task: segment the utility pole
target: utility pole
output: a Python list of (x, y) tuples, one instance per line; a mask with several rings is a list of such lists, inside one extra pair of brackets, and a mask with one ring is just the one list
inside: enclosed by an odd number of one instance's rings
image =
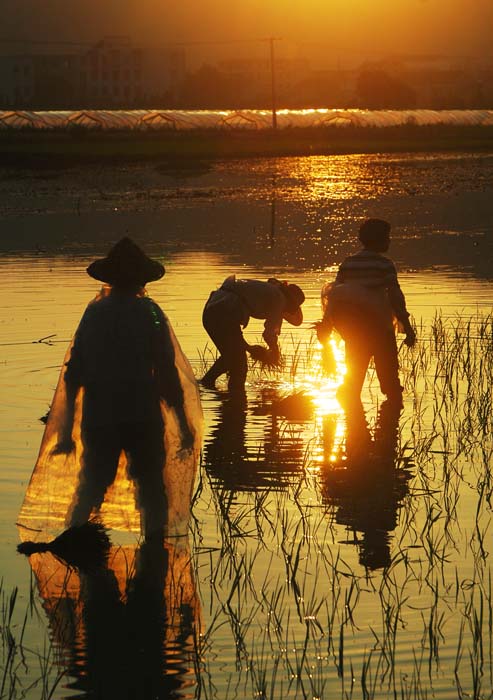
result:
[(272, 128), (277, 130), (277, 105), (276, 84), (275, 63), (275, 59), (274, 42), (280, 39), (275, 37), (271, 37), (268, 39), (270, 46), (270, 58), (271, 80), (271, 93), (272, 115)]

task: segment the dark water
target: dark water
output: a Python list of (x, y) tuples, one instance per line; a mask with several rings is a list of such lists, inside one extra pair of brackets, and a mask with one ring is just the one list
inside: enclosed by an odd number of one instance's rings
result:
[[(471, 321), (471, 348), (478, 332), (478, 313), (490, 314), (493, 247), (493, 155), (426, 155), (418, 156), (344, 156), (204, 163), (185, 170), (167, 165), (32, 171), (0, 171), (1, 260), (0, 371), (1, 490), (0, 559), (5, 609), (12, 586), (19, 586), (15, 634), (20, 636), (25, 612), (30, 610), (23, 645), (28, 660), (18, 662), (14, 685), (29, 698), (42, 697), (43, 677), (36, 653), (45, 659), (48, 688), (65, 672), (52, 697), (88, 697), (95, 667), (107, 687), (130, 688), (144, 675), (153, 681), (140, 697), (200, 697), (224, 699), (252, 697), (383, 697), (458, 696), (458, 683), (474, 697), (489, 697), (491, 685), (490, 484), (485, 466), (492, 456), (491, 433), (481, 433), (479, 415), (488, 409), (488, 358), (466, 365), (453, 390), (428, 356), (435, 314), (453, 325), (459, 317)], [(304, 325), (284, 328), (281, 340), (287, 364), (283, 375), (268, 375), (251, 368), (245, 404), (233, 404), (220, 383), (218, 392), (203, 391), (206, 437), (188, 545), (148, 554), (129, 542), (113, 553), (111, 566), (101, 580), (80, 579), (52, 560), (28, 561), (16, 554), (16, 518), (40, 443), (43, 424), (67, 344), (97, 286), (83, 270), (123, 234), (129, 234), (166, 263), (167, 275), (148, 290), (166, 311), (198, 377), (213, 356), (199, 318), (208, 293), (228, 275), (289, 278), (305, 289)], [(337, 373), (330, 381), (320, 377), (320, 354), (310, 324), (320, 317), (319, 290), (353, 246), (358, 222), (367, 215), (388, 218), (395, 227), (390, 253), (399, 266), (402, 287), (420, 330), (421, 344), (414, 356), (400, 349), (406, 387), (404, 411), (398, 416), (387, 410), (371, 373), (363, 391), (363, 413), (345, 414), (334, 395), (343, 373), (343, 349), (336, 343)], [(311, 402), (293, 416), (274, 407), (281, 398), (303, 390)], [(147, 661), (116, 632), (120, 625), (146, 648)], [(252, 322), (245, 333), (251, 342), (259, 341), (263, 325)], [(30, 608), (30, 572), (34, 571), (33, 600), (39, 615)], [(483, 405), (471, 394), (480, 389)], [(128, 657), (140, 657), (133, 668)]]
[(488, 278), (491, 273), (493, 212), (490, 199), (493, 176), (493, 155), (452, 154), (327, 156), (206, 162), (180, 167), (168, 164), (76, 168), (69, 171), (1, 171), (0, 178), (2, 229), (1, 250), (73, 251), (80, 247), (102, 247), (125, 233), (161, 249), (209, 250), (225, 254), (237, 264), (272, 265), (290, 269), (323, 269), (338, 262), (352, 248), (357, 221), (370, 215), (390, 219), (395, 229), (391, 255), (405, 268), (455, 267)]

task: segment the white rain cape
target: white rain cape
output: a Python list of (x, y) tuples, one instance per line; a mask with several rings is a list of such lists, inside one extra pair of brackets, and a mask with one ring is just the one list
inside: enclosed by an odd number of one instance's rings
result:
[[(70, 515), (83, 466), (84, 445), (81, 435), (81, 425), (83, 421), (84, 391), (83, 385), (77, 392), (71, 433), (75, 448), (67, 454), (57, 454), (55, 448), (67, 429), (66, 420), (72, 420), (65, 378), (74, 340), (67, 351), (51, 406), (39, 453), (18, 518), (20, 536), (22, 540), (45, 541), (58, 534), (70, 524)], [(159, 311), (159, 319), (168, 326), (166, 336), (172, 348), (161, 347), (162, 352), (174, 357), (174, 365), (182, 388), (184, 414), (193, 437), (193, 444), (182, 450), (182, 429), (175, 410), (161, 398), (160, 407), (164, 428), (163, 434), (165, 459), (162, 468), (164, 486), (168, 503), (165, 534), (173, 536), (183, 534), (187, 531), (192, 493), (202, 442), (202, 414), (198, 389), (190, 364), (181, 349), (167, 318), (153, 302), (149, 300)], [(127, 456), (121, 451), (116, 478), (106, 494), (98, 515), (101, 522), (110, 529), (140, 533), (142, 513), (137, 509), (135, 498), (135, 483), (127, 474)], [(87, 309), (106, 299), (111, 293), (111, 288), (105, 286)], [(146, 296), (145, 290), (138, 296)]]

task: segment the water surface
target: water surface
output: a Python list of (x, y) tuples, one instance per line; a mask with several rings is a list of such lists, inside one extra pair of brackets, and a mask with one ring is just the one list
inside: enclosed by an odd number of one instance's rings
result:
[[(273, 697), (419, 697), (419, 692), (455, 698), (459, 682), (463, 692), (488, 698), (491, 689), (490, 462), (493, 451), (488, 416), (490, 358), (483, 354), (479, 315), (491, 313), (493, 156), (464, 154), (423, 156), (365, 156), (268, 159), (198, 164), (193, 170), (160, 165), (51, 171), (1, 171), (0, 380), (1, 479), (0, 562), (5, 591), (19, 586), (19, 619), (29, 604), (31, 566), (14, 551), (18, 540), (15, 521), (39, 447), (43, 425), (67, 345), (89, 300), (96, 294), (99, 285), (84, 273), (87, 265), (121, 235), (129, 234), (166, 263), (167, 275), (148, 290), (166, 312), (198, 377), (213, 355), (199, 318), (208, 293), (229, 274), (265, 278), (274, 274), (300, 284), (307, 293), (301, 328), (284, 327), (281, 339), (287, 367), (282, 375), (269, 375), (252, 368), (247, 385), (247, 404), (231, 404), (222, 384), (218, 392), (204, 391), (205, 443), (187, 555), (175, 558), (187, 583), (188, 626), (166, 623), (169, 635), (150, 629), (149, 634), (167, 653), (157, 653), (153, 672), (165, 670), (177, 683), (162, 690), (179, 696), (216, 698)], [(333, 379), (323, 379), (311, 324), (320, 317), (319, 290), (354, 244), (358, 221), (372, 214), (390, 219), (396, 229), (390, 253), (399, 266), (401, 283), (422, 339), (414, 354), (401, 349), (406, 391), (402, 415), (386, 411), (374, 377), (370, 373), (362, 397), (365, 414), (346, 415), (334, 396), (343, 371), (342, 345), (334, 344), (339, 371)], [(68, 642), (56, 630), (53, 600), (45, 585), (64, 573), (33, 562), (40, 615), (29, 619), (25, 645), (43, 651), (46, 636), (54, 642), (49, 677), (52, 684), (60, 667), (66, 671), (53, 697), (87, 697), (86, 671), (98, 656), (88, 637), (105, 609), (85, 607), (85, 632)], [(437, 367), (436, 313), (447, 323), (470, 322), (468, 344), (476, 351), (458, 373), (452, 365)], [(313, 399), (313, 410), (292, 421), (272, 409), (277, 399), (301, 390)], [(147, 573), (144, 579), (162, 587), (170, 610), (180, 606), (143, 551), (137, 555)], [(114, 578), (122, 588), (136, 554), (114, 555)], [(40, 675), (33, 659), (21, 675), (25, 688)], [(253, 320), (245, 335), (253, 342), (260, 340), (262, 324)], [(70, 583), (74, 601), (80, 596), (79, 583)], [(39, 684), (26, 695), (39, 697)], [(451, 351), (460, 355), (457, 337)]]

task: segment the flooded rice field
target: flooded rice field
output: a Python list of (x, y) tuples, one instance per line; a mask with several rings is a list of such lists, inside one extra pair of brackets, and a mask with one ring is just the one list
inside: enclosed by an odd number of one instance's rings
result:
[[(493, 440), (493, 321), (491, 308), (493, 269), (493, 155), (451, 154), (311, 157), (176, 164), (86, 167), (67, 170), (0, 170), (0, 350), (0, 446), (1, 698), (315, 698), (493, 698), (492, 482)], [(201, 388), (205, 433), (188, 537), (168, 541), (157, 556), (130, 533), (116, 533), (107, 569), (95, 575), (72, 570), (48, 553), (25, 558), (15, 552), (19, 537), (16, 521), (39, 448), (47, 413), (68, 343), (89, 300), (98, 293), (98, 284), (85, 273), (86, 266), (122, 235), (129, 235), (166, 265), (166, 277), (149, 285), (148, 292), (165, 310), (198, 378), (215, 356), (200, 321), (207, 295), (229, 275), (266, 279), (273, 275), (299, 284), (305, 292), (304, 323), (297, 329), (285, 323), (281, 337), (284, 367), (269, 372), (250, 367), (246, 402), (232, 401), (221, 381), (216, 391)], [(343, 342), (333, 337), (336, 372), (329, 378), (321, 372), (321, 353), (312, 326), (320, 317), (320, 288), (355, 245), (358, 222), (371, 215), (389, 219), (395, 228), (390, 250), (419, 335), (416, 348), (399, 347), (405, 406), (398, 412), (383, 400), (373, 370), (368, 373), (360, 407), (344, 410), (335, 396), (344, 375)], [(263, 322), (252, 320), (244, 334), (249, 342), (260, 342)], [(286, 397), (303, 396), (293, 407)]]

